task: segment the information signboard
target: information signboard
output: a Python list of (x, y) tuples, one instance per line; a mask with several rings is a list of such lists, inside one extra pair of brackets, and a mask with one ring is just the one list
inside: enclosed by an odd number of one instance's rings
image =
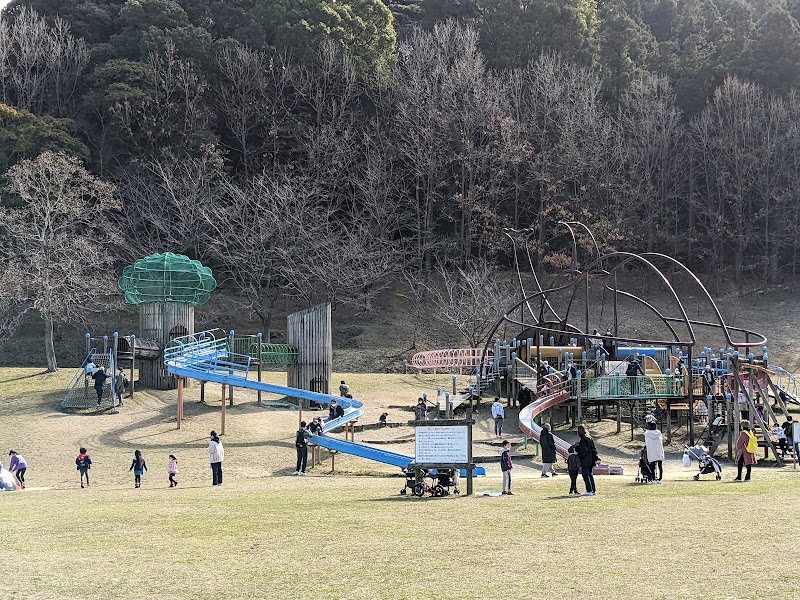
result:
[(416, 426), (415, 460), (416, 464), (438, 464), (467, 463), (469, 458), (468, 451), (468, 426), (426, 426)]

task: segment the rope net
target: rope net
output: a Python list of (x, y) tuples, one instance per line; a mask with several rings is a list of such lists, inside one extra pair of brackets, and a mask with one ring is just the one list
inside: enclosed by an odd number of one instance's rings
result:
[(182, 302), (189, 303), (196, 307), (207, 303), (216, 285), (211, 269), (202, 265), (199, 261), (189, 259), (187, 256), (170, 253), (162, 253), (148, 256), (125, 268), (117, 284), (124, 295), (126, 302), (136, 305), (165, 302)]

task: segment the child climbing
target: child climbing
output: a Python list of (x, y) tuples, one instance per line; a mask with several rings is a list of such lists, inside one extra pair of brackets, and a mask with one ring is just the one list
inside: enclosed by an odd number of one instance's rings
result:
[[(79, 450), (79, 454), (75, 461), (77, 469), (80, 473), (81, 481), (81, 488), (88, 487), (89, 485), (89, 480), (88, 471), (91, 467), (92, 461), (85, 448), (81, 447)], [(84, 477), (85, 479), (85, 487), (84, 484)]]
[(178, 472), (178, 462), (176, 457), (172, 453), (169, 457), (168, 471), (169, 477), (170, 487), (175, 487), (179, 484), (175, 478)]
[(133, 470), (135, 478), (135, 488), (139, 488), (141, 485), (141, 477), (147, 470), (146, 462), (143, 457), (141, 451), (137, 449), (133, 458), (131, 466), (129, 469), (129, 471)]

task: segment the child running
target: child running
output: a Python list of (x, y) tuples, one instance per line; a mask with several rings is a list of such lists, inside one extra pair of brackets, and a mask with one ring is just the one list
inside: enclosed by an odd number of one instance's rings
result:
[[(77, 469), (80, 473), (81, 481), (81, 488), (88, 487), (89, 485), (89, 480), (88, 471), (91, 467), (92, 461), (85, 447), (80, 447), (79, 454), (75, 461)], [(85, 487), (84, 484), (84, 476), (85, 478)]]
[(140, 488), (141, 484), (141, 477), (143, 473), (147, 471), (146, 463), (142, 455), (141, 451), (137, 449), (133, 460), (129, 471), (133, 470), (135, 478), (135, 488)]
[(570, 479), (569, 497), (578, 497), (581, 495), (578, 491), (577, 486), (577, 478), (580, 471), (580, 460), (575, 445), (570, 446), (567, 461), (568, 472)]
[(175, 478), (178, 472), (178, 463), (177, 458), (173, 455), (169, 455), (169, 459), (168, 470), (170, 486), (168, 487), (175, 487), (179, 484)]

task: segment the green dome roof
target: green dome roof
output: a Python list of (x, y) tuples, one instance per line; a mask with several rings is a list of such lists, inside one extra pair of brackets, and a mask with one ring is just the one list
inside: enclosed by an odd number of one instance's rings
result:
[(169, 253), (163, 253), (148, 256), (125, 268), (117, 283), (127, 302), (134, 305), (163, 302), (181, 302), (190, 303), (197, 307), (207, 303), (216, 285), (211, 269), (202, 265), (199, 261), (189, 259), (187, 256)]

